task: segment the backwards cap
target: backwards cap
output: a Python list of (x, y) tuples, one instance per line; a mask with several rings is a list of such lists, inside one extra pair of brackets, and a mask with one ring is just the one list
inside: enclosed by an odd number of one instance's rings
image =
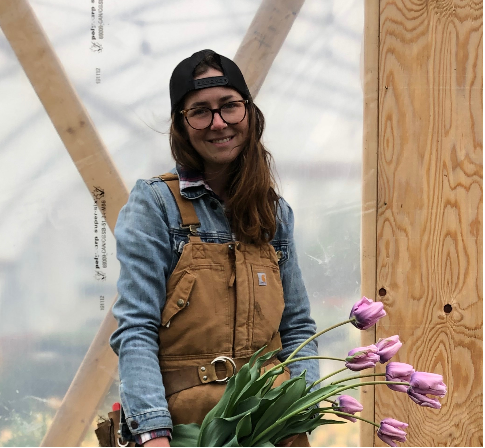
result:
[[(251, 99), (250, 93), (243, 76), (238, 66), (231, 60), (210, 50), (203, 50), (193, 54), (192, 56), (184, 60), (177, 65), (172, 74), (170, 81), (171, 112), (173, 113), (179, 102), (184, 98), (186, 94), (192, 91), (207, 88), (220, 86), (231, 87), (238, 91), (244, 99)], [(214, 55), (216, 60), (222, 68), (223, 76), (210, 77), (194, 80), (194, 72), (196, 68), (204, 58), (205, 56), (210, 54)]]

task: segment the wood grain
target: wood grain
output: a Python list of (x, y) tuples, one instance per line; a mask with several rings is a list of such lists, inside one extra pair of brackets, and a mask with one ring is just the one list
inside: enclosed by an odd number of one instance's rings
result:
[[(361, 249), (361, 295), (376, 301), (376, 256), (377, 234), (377, 173), (378, 151), (378, 128), (379, 70), (379, 0), (366, 0), (364, 12), (364, 69), (363, 80), (364, 104), (362, 178), (362, 226)], [(360, 415), (365, 419), (373, 421), (375, 417), (375, 391), (373, 386), (363, 386), (360, 390), (360, 400), (364, 408)], [(375, 427), (364, 423), (360, 423), (360, 446), (374, 446)], [(376, 331), (374, 327), (361, 333), (361, 343), (363, 347), (375, 343)]]
[[(385, 287), (386, 295), (382, 298), (389, 315), (377, 326), (377, 338), (398, 334), (405, 343), (395, 360), (412, 364), (416, 370), (442, 374), (449, 390), (440, 410), (419, 407), (404, 394), (391, 391), (385, 387), (376, 389), (376, 420), (392, 417), (409, 424), (407, 446), (482, 446), (482, 253), (483, 249), (482, 126), (482, 34), (483, 22), (481, 1), (422, 0), (381, 0), (380, 31), (378, 205), (377, 238), (377, 290)], [(444, 305), (451, 305), (451, 313), (444, 312)], [(376, 439), (377, 446), (385, 446), (380, 440)]]

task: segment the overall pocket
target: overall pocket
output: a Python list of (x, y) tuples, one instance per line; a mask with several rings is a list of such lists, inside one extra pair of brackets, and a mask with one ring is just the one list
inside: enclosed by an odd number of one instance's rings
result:
[(230, 329), (228, 296), (226, 276), (223, 265), (213, 264), (201, 264), (193, 265), (185, 270), (172, 276), (167, 286), (167, 300), (163, 310), (159, 334), (160, 340), (160, 352), (165, 359), (189, 358), (193, 356), (218, 354), (231, 351), (231, 333)]

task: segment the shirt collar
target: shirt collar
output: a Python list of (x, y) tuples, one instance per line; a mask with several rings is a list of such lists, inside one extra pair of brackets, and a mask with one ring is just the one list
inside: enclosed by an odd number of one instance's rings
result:
[[(213, 193), (213, 191), (210, 187), (205, 181), (202, 173), (198, 171), (194, 170), (187, 169), (178, 165), (175, 167), (179, 177), (179, 183), (180, 189), (182, 196), (192, 199), (200, 196), (208, 192)], [(202, 191), (205, 189), (206, 191)]]

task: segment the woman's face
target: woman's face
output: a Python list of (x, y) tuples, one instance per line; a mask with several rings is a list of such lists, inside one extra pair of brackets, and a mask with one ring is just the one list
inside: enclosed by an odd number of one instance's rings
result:
[[(204, 167), (206, 171), (210, 171), (219, 170), (230, 164), (240, 153), (247, 136), (248, 130), (248, 116), (246, 115), (242, 122), (234, 125), (225, 123), (219, 114), (215, 113), (211, 126), (202, 130), (192, 129), (184, 119), (184, 123), (191, 144), (204, 161)], [(196, 107), (206, 107), (212, 109), (217, 109), (229, 102), (243, 99), (241, 95), (234, 89), (226, 87), (211, 87), (192, 92), (186, 97), (184, 105), (184, 109), (188, 109)], [(221, 72), (210, 67), (207, 72), (195, 79), (218, 76), (224, 76)]]

